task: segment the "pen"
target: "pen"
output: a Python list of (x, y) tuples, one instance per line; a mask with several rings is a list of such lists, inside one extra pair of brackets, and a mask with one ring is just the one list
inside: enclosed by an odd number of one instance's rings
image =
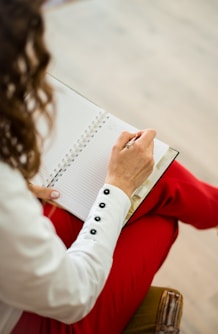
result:
[(135, 135), (135, 137), (134, 137), (130, 140), (129, 141), (125, 146), (125, 148), (129, 149), (132, 144), (137, 140), (138, 136), (139, 135)]

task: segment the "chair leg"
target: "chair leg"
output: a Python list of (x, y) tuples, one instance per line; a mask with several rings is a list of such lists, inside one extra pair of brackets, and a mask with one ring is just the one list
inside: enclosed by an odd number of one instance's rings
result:
[(181, 320), (183, 301), (183, 297), (178, 291), (169, 289), (165, 289), (162, 295), (160, 302), (156, 320), (156, 329), (155, 334), (179, 334), (180, 330), (179, 329), (180, 322)]
[(182, 314), (183, 306), (183, 297), (181, 293), (177, 290), (164, 287), (151, 286), (145, 297), (143, 301), (129, 322), (122, 334), (179, 334), (179, 331)]

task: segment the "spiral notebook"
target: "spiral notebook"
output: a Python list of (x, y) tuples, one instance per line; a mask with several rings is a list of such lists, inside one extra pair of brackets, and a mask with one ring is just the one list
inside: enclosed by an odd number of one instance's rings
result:
[[(133, 126), (100, 108), (58, 80), (49, 75), (49, 80), (54, 88), (57, 112), (57, 117), (55, 125), (54, 133), (51, 140), (45, 145), (42, 157), (42, 162), (40, 170), (38, 174), (33, 181), (36, 184), (54, 188), (60, 191), (61, 195), (57, 203), (82, 220), (85, 220), (100, 188), (103, 184), (106, 176), (107, 166), (112, 147), (115, 142), (122, 131), (126, 130), (132, 132), (136, 132), (139, 130)], [(155, 139), (154, 148), (154, 158), (155, 164), (153, 172), (149, 177), (134, 193), (131, 199), (132, 205), (126, 220), (131, 216), (178, 154), (178, 152), (162, 141)], [(39, 124), (39, 130), (43, 132), (43, 124)]]

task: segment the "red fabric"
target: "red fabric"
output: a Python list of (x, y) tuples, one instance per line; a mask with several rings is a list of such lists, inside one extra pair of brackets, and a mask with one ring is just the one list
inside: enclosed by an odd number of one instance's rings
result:
[[(12, 333), (17, 334), (29, 333), (34, 334), (66, 334), (70, 333), (83, 334), (120, 334), (149, 289), (153, 278), (165, 259), (178, 233), (177, 221), (179, 220), (200, 229), (215, 227), (218, 223), (218, 189), (198, 180), (178, 163), (174, 162), (155, 187), (122, 231), (115, 250), (113, 266), (105, 286), (92, 311), (83, 320), (71, 325), (66, 325), (54, 320), (45, 318), (25, 312)], [(68, 248), (75, 239), (82, 225), (81, 221), (62, 210), (57, 208), (52, 214), (52, 207), (47, 204), (44, 209), (46, 215), (51, 215), (51, 219), (56, 229), (57, 233), (65, 243)]]

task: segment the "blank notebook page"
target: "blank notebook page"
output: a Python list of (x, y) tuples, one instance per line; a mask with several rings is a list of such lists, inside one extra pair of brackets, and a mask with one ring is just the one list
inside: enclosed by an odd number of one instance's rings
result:
[[(113, 145), (122, 131), (125, 130), (132, 132), (137, 132), (136, 128), (124, 122), (112, 115), (108, 113), (106, 120), (91, 139), (87, 146), (83, 147), (82, 150), (72, 163), (66, 168), (61, 177), (57, 177), (57, 182), (53, 185), (60, 191), (61, 196), (57, 203), (62, 205), (67, 209), (83, 220), (85, 220), (101, 186), (103, 185), (105, 179), (109, 157), (110, 157), (111, 150)], [(168, 150), (169, 146), (156, 140), (155, 142), (154, 157), (155, 161), (159, 161), (165, 152)], [(157, 142), (161, 146), (161, 150), (156, 146)]]

